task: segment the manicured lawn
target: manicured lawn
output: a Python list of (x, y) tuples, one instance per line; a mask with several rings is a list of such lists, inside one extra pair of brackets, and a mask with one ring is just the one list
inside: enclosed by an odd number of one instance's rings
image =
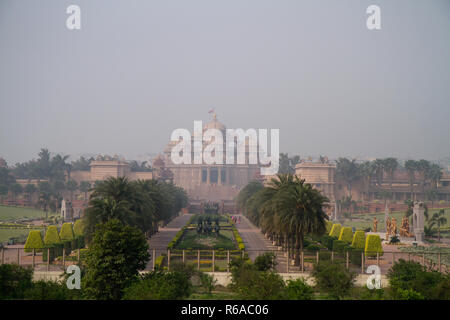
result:
[(237, 249), (237, 247), (233, 240), (232, 232), (229, 230), (220, 230), (218, 237), (213, 233), (210, 235), (197, 234), (196, 229), (188, 229), (175, 247), (175, 249), (186, 250), (186, 249), (203, 250), (213, 249), (216, 250), (218, 249), (231, 250)]
[[(384, 217), (384, 212), (379, 213), (363, 214), (357, 214), (353, 215), (353, 220), (348, 219), (342, 224), (345, 226), (354, 227), (358, 230), (363, 230), (367, 228), (372, 228), (373, 222), (374, 217), (376, 217), (378, 221), (378, 225), (377, 232), (385, 232)], [(397, 221), (397, 225), (400, 226), (401, 224), (401, 220), (405, 213), (403, 212), (393, 212), (389, 217), (395, 217)], [(450, 207), (445, 210), (445, 216), (447, 219), (447, 223), (446, 227), (450, 227)], [(430, 219), (434, 213), (439, 211), (441, 209), (429, 209), (429, 215)]]
[(29, 208), (17, 207), (8, 206), (0, 205), (0, 221), (13, 221), (17, 219), (24, 218), (45, 218), (45, 212), (43, 211)]
[(0, 227), (0, 243), (5, 242), (6, 242), (12, 237), (22, 237), (25, 241), (30, 229), (1, 229)]

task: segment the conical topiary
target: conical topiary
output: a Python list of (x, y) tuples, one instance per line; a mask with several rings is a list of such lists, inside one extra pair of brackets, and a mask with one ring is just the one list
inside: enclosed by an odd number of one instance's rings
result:
[(24, 251), (27, 252), (32, 252), (34, 248), (35, 250), (36, 248), (36, 252), (40, 252), (43, 248), (44, 244), (42, 240), (41, 232), (38, 230), (31, 230), (28, 236), (24, 247)]

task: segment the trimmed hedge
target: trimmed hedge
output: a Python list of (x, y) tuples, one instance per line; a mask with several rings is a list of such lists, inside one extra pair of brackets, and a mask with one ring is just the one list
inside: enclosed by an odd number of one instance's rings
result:
[(163, 263), (166, 256), (164, 255), (160, 255), (162, 256), (157, 257), (155, 261), (155, 268), (160, 269), (161, 269)]
[(334, 237), (337, 239), (338, 238), (339, 238), (340, 233), (341, 229), (341, 225), (339, 224), (333, 224), (333, 225), (329, 234), (329, 236)]
[(341, 231), (338, 240), (342, 241), (349, 244), (352, 242), (353, 238), (353, 232), (351, 227), (344, 227), (340, 229), (342, 230)]
[(44, 242), (46, 246), (62, 242), (59, 236), (57, 226), (49, 226), (46, 231), (44, 239)]
[(27, 252), (32, 252), (34, 248), (35, 250), (36, 248), (36, 252), (40, 252), (44, 246), (44, 244), (42, 240), (41, 232), (38, 230), (31, 230), (28, 236), (24, 247), (24, 251)]
[(75, 237), (73, 229), (72, 223), (64, 223), (62, 226), (60, 233), (60, 237), (61, 241), (72, 241)]
[(332, 222), (327, 220), (326, 223), (326, 233), (329, 234), (333, 225), (333, 224)]
[(363, 250), (365, 247), (366, 236), (364, 231), (360, 230), (359, 230), (354, 233), (353, 238), (351, 246), (354, 248)]
[(368, 257), (375, 257), (378, 252), (381, 256), (383, 253), (383, 251), (380, 238), (378, 235), (370, 234), (366, 237), (365, 251), (365, 255)]
[(85, 225), (84, 220), (80, 219), (79, 219), (77, 220), (76, 220), (73, 226), (73, 231), (76, 237), (77, 236), (82, 236), (84, 235)]

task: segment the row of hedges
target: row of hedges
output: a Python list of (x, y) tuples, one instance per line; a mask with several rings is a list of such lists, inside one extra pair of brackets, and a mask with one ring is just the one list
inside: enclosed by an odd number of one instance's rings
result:
[[(42, 241), (42, 237), (41, 232), (37, 230), (30, 231), (24, 247), (24, 252), (32, 252), (34, 248), (38, 252), (43, 252), (43, 261), (47, 261), (48, 257), (52, 261), (57, 257), (62, 256), (64, 251), (65, 255), (69, 255), (73, 250), (80, 249), (85, 247), (84, 233), (84, 223), (78, 219), (74, 226), (70, 223), (64, 223), (59, 233), (58, 232), (57, 226), (49, 226)], [(50, 251), (50, 257), (47, 256)]]
[(232, 229), (235, 240), (237, 242), (239, 250), (243, 251), (244, 249), (245, 251), (245, 245), (237, 229), (233, 223), (232, 225)]
[[(354, 256), (354, 260), (358, 260), (360, 265), (360, 253), (364, 250), (365, 255), (368, 257), (374, 257), (378, 254), (382, 256), (383, 252), (380, 236), (372, 234), (366, 236), (364, 231), (357, 231), (353, 234), (351, 227), (343, 227), (339, 224), (333, 224), (330, 229), (328, 235), (323, 236), (320, 240), (321, 243), (330, 250), (335, 251), (339, 253), (343, 253), (347, 251), (354, 252), (349, 255)], [(327, 228), (330, 226), (327, 222)], [(352, 256), (351, 258), (353, 263)]]

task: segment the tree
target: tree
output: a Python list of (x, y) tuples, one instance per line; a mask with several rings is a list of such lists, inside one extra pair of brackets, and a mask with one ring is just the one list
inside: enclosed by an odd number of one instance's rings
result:
[(432, 227), (435, 223), (437, 225), (438, 235), (438, 242), (440, 242), (440, 228), (447, 223), (447, 220), (445, 216), (445, 211), (446, 210), (442, 209), (438, 211), (440, 212), (435, 212), (431, 218), (430, 222)]
[(79, 190), (84, 193), (84, 199), (86, 202), (87, 198), (87, 191), (88, 193), (91, 188), (91, 186), (90, 182), (86, 181), (82, 181), (79, 186)]
[(16, 200), (17, 196), (23, 192), (23, 188), (20, 184), (16, 183), (15, 183), (11, 185), (10, 189), (13, 195), (14, 203), (16, 203)]
[(372, 180), (375, 175), (376, 171), (376, 168), (373, 162), (369, 161), (365, 161), (364, 163), (360, 164), (359, 168), (360, 176), (363, 180), (363, 184), (364, 184), (366, 190), (365, 190), (367, 198), (368, 201), (370, 197), (369, 193)]
[(340, 299), (346, 296), (350, 293), (350, 289), (353, 287), (356, 275), (355, 273), (351, 273), (346, 269), (345, 265), (338, 263), (333, 263), (325, 261), (315, 265), (312, 274), (316, 281), (316, 285), (319, 289), (324, 291), (329, 294), (332, 298), (336, 299)]
[(300, 157), (298, 155), (291, 157), (286, 153), (280, 153), (279, 164), (279, 169), (278, 173), (283, 174), (294, 174), (295, 172), (295, 165), (300, 161)]
[(122, 224), (118, 219), (112, 219), (105, 223), (97, 226), (93, 240), (88, 250), (86, 260), (87, 269), (85, 277), (83, 278), (82, 285), (85, 293), (88, 298), (101, 299), (121, 299), (124, 289), (132, 284), (138, 277), (139, 271), (144, 269), (149, 259), (148, 245), (143, 234), (138, 229)]
[(414, 201), (415, 199), (414, 194), (415, 174), (418, 168), (418, 165), (416, 161), (414, 160), (409, 160), (405, 161), (405, 169), (407, 170), (409, 179), (409, 182), (411, 190), (411, 200)]
[(38, 191), (37, 187), (33, 184), (27, 184), (24, 189), (24, 191), (27, 195), (28, 199), (28, 201), (32, 201), (31, 200), (32, 195)]
[(348, 195), (351, 196), (352, 195), (351, 190), (352, 192), (352, 185), (355, 181), (359, 179), (360, 175), (360, 171), (355, 159), (354, 159), (350, 161), (349, 159), (345, 158), (339, 158), (336, 162), (336, 173), (337, 177), (342, 179), (346, 184), (348, 192)]
[(78, 190), (78, 183), (74, 180), (71, 180), (67, 181), (66, 186), (67, 190), (69, 190), (70, 194), (70, 198), (72, 202), (73, 200), (73, 192), (77, 190)]

